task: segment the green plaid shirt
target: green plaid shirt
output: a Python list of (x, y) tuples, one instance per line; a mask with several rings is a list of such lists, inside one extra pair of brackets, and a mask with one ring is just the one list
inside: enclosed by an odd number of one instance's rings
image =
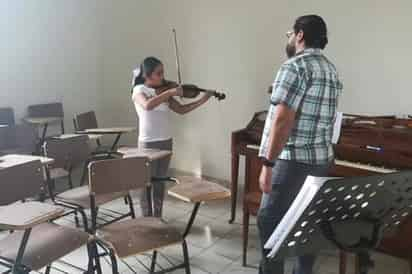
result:
[(261, 156), (267, 157), (268, 141), (271, 127), (275, 113), (276, 105), (281, 103), (296, 111), (296, 123), (278, 159), (288, 160), (292, 160), (303, 163), (316, 165), (328, 163), (334, 158), (332, 143), (333, 124), (336, 114), (338, 99), (343, 87), (339, 79), (335, 66), (322, 54), (321, 50), (309, 48), (298, 54), (284, 63), (279, 70), (273, 85), (273, 89), (271, 97), (271, 102), (265, 124), (259, 154)]

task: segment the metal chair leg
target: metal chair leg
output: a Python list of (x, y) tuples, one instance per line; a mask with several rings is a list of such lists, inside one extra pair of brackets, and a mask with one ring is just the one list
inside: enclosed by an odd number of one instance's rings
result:
[(100, 262), (100, 257), (98, 252), (97, 243), (93, 244), (93, 245), (95, 266), (95, 269), (97, 273), (98, 274), (102, 274), (102, 270)]
[(26, 249), (30, 234), (32, 229), (30, 228), (25, 230), (20, 244), (14, 264), (11, 270), (11, 273), (16, 274), (21, 274), (25, 272), (26, 272), (24, 267), (22, 267), (22, 261), (25, 249)]
[(188, 249), (187, 245), (186, 240), (183, 240), (182, 245), (184, 258), (185, 272), (186, 274), (190, 274), (191, 272), (190, 267), (189, 256)]
[(155, 272), (156, 263), (157, 255), (157, 251), (153, 251), (152, 259), (151, 263), (150, 272), (151, 274)]
[(76, 215), (74, 216), (76, 228), (79, 228), (80, 227), (79, 216), (78, 218), (78, 213), (76, 210), (74, 214)]
[(80, 185), (83, 186), (85, 182), (86, 176), (87, 178), (88, 167), (89, 161), (86, 161), (83, 167), (82, 174), (80, 181)]
[(68, 182), (70, 189), (73, 189), (73, 183), (71, 171), (70, 170), (68, 177)]
[(95, 258), (94, 257), (92, 246), (92, 243), (88, 243), (87, 245), (88, 259), (88, 263), (87, 272), (83, 273), (86, 274), (93, 274), (94, 272), (94, 263), (93, 263)]
[(113, 251), (114, 250), (110, 250), (109, 252), (112, 268), (112, 273), (115, 274), (119, 274), (118, 266), (117, 264), (117, 260), (115, 255)]
[(129, 209), (130, 207), (130, 212), (131, 216), (133, 219), (136, 218), (135, 213), (134, 206), (132, 198), (130, 194), (128, 194), (126, 198), (127, 202), (128, 200)]

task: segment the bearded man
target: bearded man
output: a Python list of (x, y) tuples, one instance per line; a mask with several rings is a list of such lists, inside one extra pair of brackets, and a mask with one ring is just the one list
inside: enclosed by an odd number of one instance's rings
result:
[[(342, 86), (335, 66), (322, 52), (328, 42), (326, 22), (318, 15), (307, 15), (297, 18), (292, 31), (287, 32), (288, 41), (286, 49), (288, 60), (280, 67), (273, 85), (270, 105), (263, 133), (259, 154), (262, 159), (263, 166), (259, 179), (260, 187), (263, 193), (257, 221), (262, 249), (262, 258), (259, 270), (260, 274), (284, 274), (284, 260), (271, 260), (266, 257), (269, 251), (262, 248), (287, 211), (300, 190), (307, 176), (327, 176), (334, 159), (332, 141), (333, 125), (336, 114), (338, 98), (342, 90)], [(311, 274), (315, 260), (315, 254), (298, 257), (294, 270), (294, 274)]]

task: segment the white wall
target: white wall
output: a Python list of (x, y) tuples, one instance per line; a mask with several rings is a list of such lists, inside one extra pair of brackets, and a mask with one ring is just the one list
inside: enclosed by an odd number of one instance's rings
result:
[(63, 102), (67, 129), (72, 129), (72, 118), (74, 113), (92, 109), (98, 110), (100, 103), (99, 88), (100, 78), (99, 27), (96, 14), (97, 0), (91, 1), (74, 0), (66, 1), (44, 0), (9, 0), (0, 2), (0, 35), (2, 39), (0, 46), (0, 106), (10, 106), (14, 108), (18, 120), (25, 115), (27, 105), (57, 101)]
[[(412, 2), (407, 0), (381, 1), (366, 0), (330, 1), (324, 0), (292, 1), (186, 0), (163, 1), (159, 0), (93, 0), (87, 1), (75, 0), (65, 1), (7, 0), (0, 3), (0, 35), (7, 38), (0, 46), (0, 105), (13, 105), (21, 118), (26, 105), (45, 101), (62, 100), (68, 117), (75, 112), (94, 108), (98, 110), (99, 121), (103, 125), (135, 125), (136, 117), (130, 98), (130, 73), (134, 66), (146, 56), (155, 55), (164, 61), (169, 79), (176, 79), (171, 29), (176, 26), (181, 52), (183, 77), (185, 81), (209, 88), (218, 88), (227, 92), (228, 99), (221, 103), (211, 100), (208, 105), (184, 117), (175, 116), (175, 153), (173, 167), (221, 178), (230, 178), (230, 133), (245, 126), (255, 112), (268, 108), (267, 86), (271, 83), (278, 67), (284, 60), (285, 32), (291, 29), (293, 21), (300, 14), (317, 13), (323, 16), (329, 25), (330, 41), (326, 54), (337, 64), (345, 85), (344, 94), (341, 101), (341, 110), (348, 112), (365, 113), (410, 113), (409, 66), (412, 60), (409, 50), (412, 40), (410, 33)], [(131, 136), (123, 140), (134, 143), (137, 137)]]
[[(255, 112), (268, 107), (268, 97), (265, 92), (268, 85), (273, 79), (277, 69), (284, 59), (284, 49), (286, 41), (285, 32), (291, 29), (293, 21), (299, 14), (316, 13), (322, 15), (328, 23), (330, 35), (330, 42), (326, 54), (338, 65), (345, 87), (340, 108), (345, 112), (368, 113), (411, 113), (410, 77), (408, 77), (412, 56), (409, 52), (412, 41), (410, 34), (412, 2), (399, 0), (389, 1), (328, 1), (324, 0), (308, 1), (282, 1), (262, 0), (258, 1), (216, 0), (203, 1), (182, 0), (166, 2), (170, 23), (178, 28), (182, 54), (184, 79), (205, 87), (226, 89), (229, 98), (223, 103), (211, 102), (204, 108), (182, 119), (176, 119), (176, 149), (174, 165), (181, 169), (189, 169), (220, 178), (230, 178), (230, 132), (245, 126)], [(174, 60), (171, 53), (167, 60)]]

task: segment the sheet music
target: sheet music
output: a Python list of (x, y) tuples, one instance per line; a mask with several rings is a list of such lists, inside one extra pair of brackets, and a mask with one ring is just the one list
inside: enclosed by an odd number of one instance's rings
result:
[(318, 177), (308, 176), (305, 181), (305, 182), (296, 198), (287, 212), (273, 232), (271, 236), (265, 244), (264, 249), (271, 249), (271, 251), (268, 255), (269, 259), (275, 256), (284, 241), (308, 206), (311, 202), (313, 198), (326, 181), (333, 179), (329, 177)]
[(337, 112), (334, 124), (333, 131), (332, 142), (333, 144), (337, 144), (339, 140), (342, 124), (343, 117), (343, 113), (341, 112)]

